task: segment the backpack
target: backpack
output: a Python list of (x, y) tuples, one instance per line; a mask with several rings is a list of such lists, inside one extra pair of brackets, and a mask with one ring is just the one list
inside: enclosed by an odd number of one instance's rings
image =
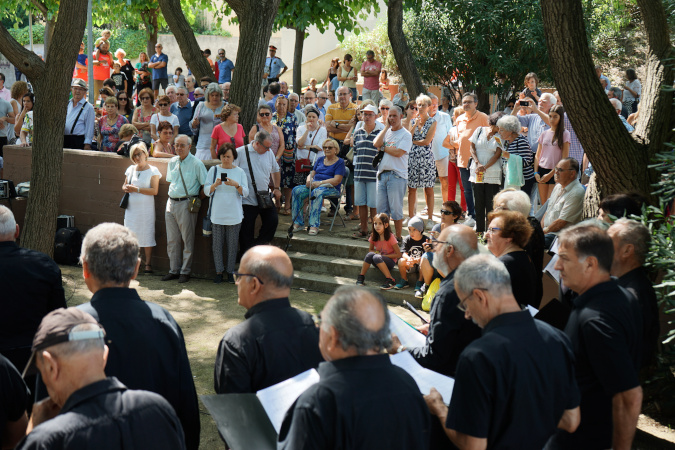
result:
[(59, 264), (66, 265), (75, 265), (78, 263), (81, 250), (82, 240), (82, 235), (79, 229), (75, 227), (67, 227), (57, 230), (55, 238), (54, 257), (54, 261)]

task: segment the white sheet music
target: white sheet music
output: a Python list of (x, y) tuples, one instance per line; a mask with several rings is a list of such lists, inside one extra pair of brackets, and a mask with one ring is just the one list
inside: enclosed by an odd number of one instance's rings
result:
[(425, 345), (426, 341), (426, 336), (421, 333), (411, 326), (397, 315), (391, 311), (389, 311), (390, 319), (391, 317), (390, 328), (391, 332), (396, 334), (402, 345), (408, 348), (421, 347)]
[(285, 414), (301, 394), (311, 386), (319, 381), (320, 377), (318, 373), (315, 369), (309, 369), (299, 375), (258, 391), (256, 394), (268, 416), (278, 435), (285, 415)]
[(449, 404), (454, 386), (454, 379), (425, 368), (418, 364), (409, 352), (405, 351), (400, 353), (390, 356), (391, 362), (400, 367), (411, 375), (419, 387), (420, 391), (423, 395), (428, 395), (432, 387), (436, 388), (441, 395), (445, 404)]
[(539, 311), (539, 310), (535, 308), (530, 305), (525, 306), (530, 313), (533, 318)]

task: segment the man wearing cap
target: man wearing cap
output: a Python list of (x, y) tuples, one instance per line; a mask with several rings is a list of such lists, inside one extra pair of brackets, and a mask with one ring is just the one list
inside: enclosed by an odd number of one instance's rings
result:
[(181, 328), (168, 311), (156, 304), (142, 300), (135, 289), (129, 289), (130, 282), (137, 276), (140, 264), (138, 240), (129, 229), (115, 223), (105, 223), (92, 228), (83, 239), (81, 259), (85, 284), (93, 294), (90, 302), (77, 307), (95, 318), (105, 329), (110, 341), (108, 363), (105, 371), (107, 375), (116, 377), (131, 389), (143, 389), (159, 394), (167, 400), (175, 410), (184, 431), (187, 449), (197, 449), (199, 445), (200, 423), (197, 397)]
[(94, 133), (95, 114), (94, 107), (87, 100), (85, 96), (88, 89), (87, 83), (83, 79), (74, 78), (71, 83), (72, 100), (68, 104), (64, 135), (64, 148), (87, 150), (91, 150), (91, 144)]
[(169, 403), (159, 395), (145, 391), (130, 390), (115, 377), (106, 377), (105, 369), (109, 351), (104, 341), (105, 332), (92, 316), (75, 308), (55, 310), (43, 319), (33, 341), (33, 354), (27, 370), (37, 367), (49, 393), (49, 397), (34, 406), (26, 437), (18, 444), (17, 449), (63, 449), (67, 448), (116, 449), (129, 446), (138, 448), (185, 449), (185, 443), (180, 423)]
[(152, 69), (152, 81), (154, 93), (154, 98), (158, 97), (160, 86), (166, 90), (168, 83), (168, 74), (167, 70), (168, 60), (168, 56), (162, 53), (162, 45), (158, 42), (155, 46), (156, 54), (152, 55), (148, 67)]
[(271, 44), (269, 47), (269, 52), (270, 56), (266, 58), (265, 67), (263, 76), (267, 81), (268, 83), (277, 82), (279, 81), (279, 77), (285, 73), (288, 69), (284, 62), (280, 58), (276, 57), (277, 48)]
[(219, 70), (218, 83), (221, 84), (227, 83), (232, 81), (232, 72), (235, 67), (232, 61), (227, 58), (225, 50), (221, 48), (218, 51), (218, 59), (216, 63)]

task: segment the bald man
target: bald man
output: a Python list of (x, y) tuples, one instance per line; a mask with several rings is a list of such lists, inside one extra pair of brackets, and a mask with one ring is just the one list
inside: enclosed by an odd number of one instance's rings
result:
[(214, 373), (214, 385), (216, 393), (252, 393), (292, 377), (317, 366), (323, 360), (318, 348), (319, 334), (311, 315), (290, 306), (289, 296), (293, 278), (292, 262), (285, 252), (275, 246), (255, 246), (247, 251), (242, 257), (239, 269), (234, 275), (238, 291), (238, 303), (247, 309), (244, 322), (228, 330), (219, 346)]
[(388, 355), (382, 351), (391, 345), (389, 318), (384, 300), (375, 292), (356, 287), (340, 287), (321, 312), (319, 348), (326, 361), (319, 365), (320, 381), (302, 394), (286, 414), (279, 435), (278, 449), (342, 449), (347, 448), (400, 450), (429, 448), (430, 416), (418, 387), (413, 378), (402, 369), (392, 364)]

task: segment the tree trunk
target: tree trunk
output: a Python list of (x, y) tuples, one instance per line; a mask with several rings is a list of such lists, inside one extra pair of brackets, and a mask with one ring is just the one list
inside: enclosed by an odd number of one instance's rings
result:
[(475, 93), (478, 98), (477, 109), (480, 111), (485, 113), (489, 115), (490, 113), (490, 96), (488, 92), (484, 89), (482, 85), (476, 85)]
[(302, 95), (302, 58), (305, 36), (305, 29), (295, 29), (295, 45), (293, 67), (293, 92), (297, 93), (298, 95)]
[(33, 85), (36, 101), (34, 109), (34, 118), (35, 128), (31, 166), (31, 195), (28, 201), (24, 229), (22, 235), (22, 245), (48, 254), (53, 255), (54, 240), (61, 187), (61, 171), (63, 155), (63, 139), (65, 124), (65, 112), (69, 94), (69, 89), (73, 68), (68, 64), (63, 64), (63, 61), (75, 61), (86, 23), (87, 0), (62, 0), (60, 6), (57, 20), (53, 29), (51, 44), (45, 62), (14, 40), (4, 27), (0, 26), (0, 52), (6, 56), (11, 63), (20, 68)]
[[(181, 7), (180, 0), (159, 0), (159, 4), (163, 15), (175, 38), (180, 48), (182, 57), (187, 63), (195, 78), (198, 82), (200, 78), (206, 76), (213, 77), (213, 72), (209, 63), (204, 57), (191, 27), (183, 14)], [(154, 54), (154, 45), (152, 51)]]
[(157, 42), (158, 28), (158, 23), (159, 7), (156, 8), (146, 9), (141, 12), (141, 17), (145, 25), (146, 29), (146, 33), (148, 37), (148, 42), (146, 47), (146, 51), (150, 58), (155, 53), (155, 46)]
[(46, 59), (53, 36), (55, 23), (57, 19), (53, 18), (50, 20), (45, 19), (44, 38), (43, 36), (44, 42), (43, 55), (46, 61)]
[(604, 92), (595, 73), (593, 61), (588, 47), (581, 0), (541, 0), (544, 27), (553, 75), (569, 118), (597, 175), (598, 198), (618, 192), (637, 191), (649, 196), (655, 176), (647, 167), (654, 153), (663, 148), (663, 143), (671, 130), (672, 108), (672, 93), (661, 89), (662, 85), (673, 85), (673, 70), (665, 63), (671, 54), (668, 29), (662, 2), (638, 0), (649, 41), (649, 53), (646, 79), (643, 83), (640, 117), (634, 135), (628, 133)]
[(426, 92), (419, 74), (403, 31), (403, 9), (402, 0), (388, 0), (388, 35), (399, 71), (407, 88), (411, 100), (414, 100), (418, 95)]

